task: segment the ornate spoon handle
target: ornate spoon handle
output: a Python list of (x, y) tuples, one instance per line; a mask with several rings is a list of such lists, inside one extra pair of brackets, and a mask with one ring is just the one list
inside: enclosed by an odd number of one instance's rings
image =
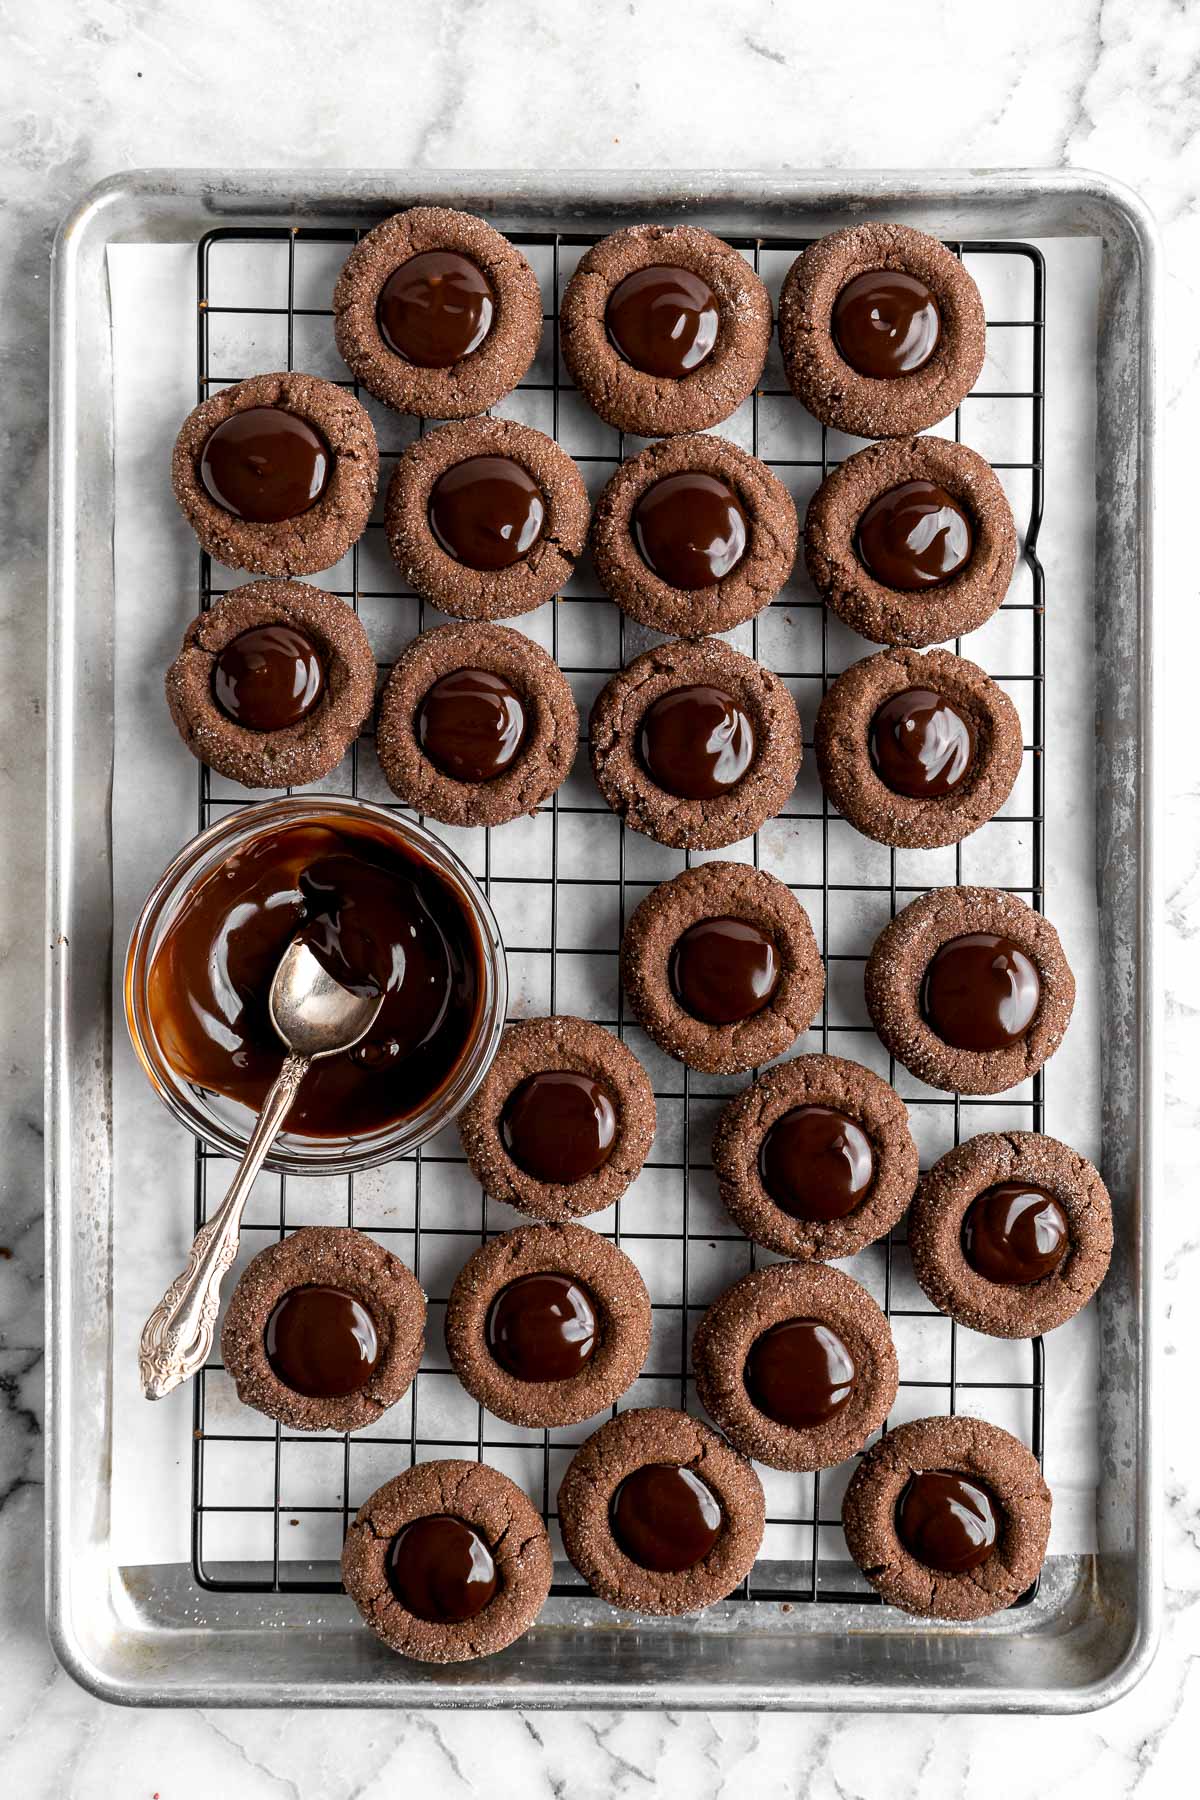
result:
[(203, 1366), (211, 1347), (219, 1305), (221, 1281), (237, 1254), (242, 1214), (251, 1187), (291, 1107), (311, 1059), (293, 1052), (287, 1057), (269, 1093), (223, 1203), (195, 1236), (185, 1269), (171, 1284), (144, 1326), (139, 1345), (139, 1366), (144, 1393), (147, 1399), (161, 1399)]

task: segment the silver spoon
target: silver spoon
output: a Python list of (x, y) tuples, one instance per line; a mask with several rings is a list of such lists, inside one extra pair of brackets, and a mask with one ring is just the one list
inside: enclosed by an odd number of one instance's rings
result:
[(212, 1345), (222, 1279), (237, 1254), (242, 1214), (250, 1189), (295, 1099), (299, 1087), (312, 1061), (350, 1049), (363, 1038), (377, 1017), (384, 996), (361, 997), (349, 991), (327, 973), (303, 941), (295, 939), (282, 957), (271, 984), (268, 1004), (272, 1025), (289, 1052), (268, 1094), (227, 1195), (216, 1213), (197, 1232), (184, 1271), (174, 1280), (144, 1326), (138, 1351), (143, 1392), (148, 1399), (161, 1399), (203, 1366)]

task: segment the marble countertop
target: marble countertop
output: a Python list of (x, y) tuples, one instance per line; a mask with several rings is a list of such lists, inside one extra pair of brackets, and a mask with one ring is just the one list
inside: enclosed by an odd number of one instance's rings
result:
[[(416, 11), (375, 0), (337, 9), (212, 0), (203, 9), (175, 0), (59, 0), (59, 5), (0, 9), (0, 356), (4, 373), (0, 689), (0, 1007), (6, 1055), (0, 1129), (0, 1778), (24, 1800), (47, 1796), (311, 1796), (340, 1800), (436, 1786), (440, 1792), (716, 1795), (735, 1781), (757, 1796), (794, 1795), (1180, 1794), (1200, 1742), (1200, 1441), (1193, 1430), (1197, 1307), (1185, 1301), (1200, 1260), (1191, 1175), (1200, 1110), (1190, 1057), (1200, 1058), (1200, 861), (1196, 761), (1188, 720), (1200, 643), (1194, 558), (1173, 543), (1172, 518), (1193, 503), (1187, 403), (1200, 400), (1200, 12), (1170, 0), (1009, 0), (989, 14), (945, 0), (860, 0), (850, 21), (778, 0), (693, 0), (686, 13), (655, 0), (441, 0)], [(41, 885), (48, 251), (57, 219), (101, 176), (149, 165), (785, 168), (1075, 166), (1101, 169), (1135, 186), (1158, 216), (1165, 243), (1159, 621), (1173, 638), (1158, 698), (1161, 722), (1162, 961), (1168, 986), (1163, 1062), (1168, 1128), (1158, 1223), (1163, 1259), (1167, 1635), (1154, 1668), (1135, 1692), (1103, 1714), (1068, 1720), (644, 1714), (149, 1713), (113, 1710), (83, 1694), (55, 1664), (42, 1631)]]

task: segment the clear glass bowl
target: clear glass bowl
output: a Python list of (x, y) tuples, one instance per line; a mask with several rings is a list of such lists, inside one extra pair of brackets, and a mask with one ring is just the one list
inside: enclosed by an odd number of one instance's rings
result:
[(368, 1136), (320, 1138), (281, 1133), (267, 1160), (267, 1169), (288, 1174), (331, 1174), (367, 1169), (412, 1151), (456, 1116), (481, 1082), (499, 1043), (507, 1005), (507, 971), (503, 944), (490, 904), (469, 871), (440, 840), (405, 816), (356, 799), (292, 797), (239, 808), (186, 844), (165, 870), (149, 896), (132, 931), (125, 964), (124, 1000), (127, 1023), (136, 1053), (157, 1093), (176, 1117), (207, 1145), (238, 1159), (243, 1152), (254, 1117), (245, 1106), (180, 1078), (167, 1060), (156, 1033), (148, 999), (149, 974), (157, 949), (191, 891), (230, 855), (261, 834), (287, 824), (334, 824), (347, 819), (368, 819), (400, 845), (416, 849), (456, 889), (477, 930), (482, 950), (482, 1002), (475, 1032), (452, 1076), (423, 1109)]

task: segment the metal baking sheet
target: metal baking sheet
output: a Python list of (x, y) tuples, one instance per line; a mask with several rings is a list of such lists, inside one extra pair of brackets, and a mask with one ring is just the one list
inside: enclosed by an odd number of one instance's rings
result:
[[(1153, 236), (1136, 202), (1091, 178), (996, 177), (969, 183), (921, 177), (865, 179), (854, 195), (805, 177), (625, 178), (609, 194), (594, 180), (495, 176), (481, 177), (306, 179), (302, 197), (287, 177), (141, 177), (100, 190), (63, 229), (56, 262), (55, 494), (52, 502), (55, 762), (51, 791), (51, 971), (51, 1342), (59, 1351), (52, 1368), (51, 1628), (64, 1660), (85, 1682), (114, 1697), (148, 1701), (620, 1705), (941, 1706), (1076, 1707), (1102, 1704), (1137, 1675), (1152, 1645), (1156, 1589), (1149, 1473), (1148, 1347), (1144, 1330), (1152, 994), (1143, 907), (1148, 890), (1149, 482)], [(86, 933), (111, 932), (111, 891), (96, 880), (112, 842), (86, 786), (100, 775), (112, 729), (112, 574), (104, 555), (113, 512), (111, 469), (95, 449), (112, 438), (103, 256), (110, 242), (197, 239), (216, 224), (361, 223), (422, 197), (482, 210), (511, 232), (602, 232), (623, 219), (683, 213), (730, 237), (811, 236), (861, 212), (904, 219), (956, 239), (1093, 234), (1103, 242), (1097, 612), (1100, 732), (1098, 833), (1105, 888), (1103, 963), (1124, 978), (1105, 984), (1105, 1171), (1117, 1197), (1122, 1251), (1101, 1303), (1103, 1386), (1099, 1556), (1052, 1559), (1034, 1605), (974, 1629), (928, 1627), (864, 1605), (726, 1607), (686, 1622), (621, 1621), (592, 1600), (554, 1599), (535, 1632), (500, 1661), (449, 1672), (396, 1664), (367, 1643), (343, 1597), (202, 1592), (186, 1566), (120, 1567), (95, 1500), (109, 1497), (111, 1289), (95, 1248), (111, 1234), (110, 1006), (87, 988)], [(106, 1379), (72, 1400), (72, 1373), (101, 1367)], [(53, 1103), (57, 1079), (69, 1083), (70, 1115)], [(90, 1139), (81, 1137), (93, 1105), (103, 1107)], [(83, 1538), (71, 1535), (70, 1518), (87, 1516)], [(103, 1481), (85, 1458), (95, 1444)]]

